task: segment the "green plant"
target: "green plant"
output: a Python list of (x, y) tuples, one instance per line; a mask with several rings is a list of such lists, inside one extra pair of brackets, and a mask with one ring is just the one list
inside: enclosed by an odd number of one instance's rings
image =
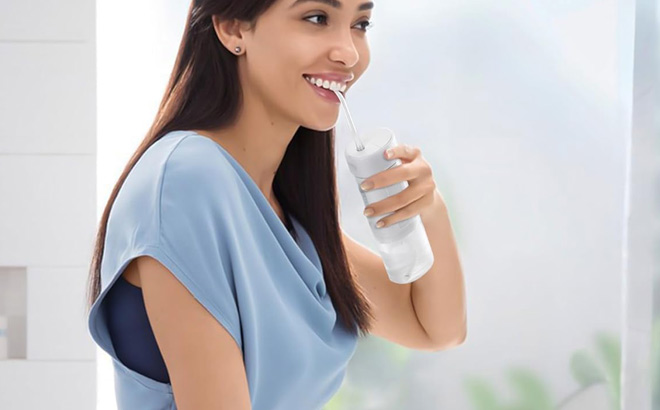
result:
[(505, 403), (499, 396), (493, 386), (482, 378), (468, 377), (464, 382), (473, 410), (547, 410), (560, 409), (574, 397), (594, 384), (602, 383), (606, 384), (610, 393), (611, 405), (612, 410), (619, 410), (620, 391), (621, 351), (619, 339), (616, 335), (600, 332), (595, 335), (595, 355), (585, 349), (581, 349), (572, 354), (570, 361), (570, 373), (581, 387), (567, 397), (555, 404), (548, 393), (549, 389), (545, 388), (543, 381), (530, 370), (521, 368), (514, 368), (508, 371), (508, 380), (514, 390), (515, 398), (510, 402)]
[(464, 386), (468, 393), (473, 409), (478, 410), (552, 410), (554, 407), (548, 391), (544, 386), (542, 380), (530, 370), (525, 368), (519, 367), (507, 370), (507, 378), (511, 385), (516, 395), (515, 399), (509, 403), (505, 403), (500, 399), (493, 386), (482, 378), (471, 376), (465, 379)]
[(580, 386), (578, 392), (582, 391), (596, 383), (605, 383), (610, 393), (611, 407), (614, 410), (618, 410), (620, 406), (620, 384), (621, 362), (621, 345), (618, 337), (611, 334), (600, 332), (595, 337), (596, 356), (584, 349), (579, 350), (571, 355), (570, 366), (571, 373)]
[[(510, 368), (507, 372), (507, 379), (514, 393), (515, 398), (507, 402), (501, 398), (493, 384), (482, 378), (470, 376), (465, 379), (464, 385), (473, 410), (547, 410), (562, 409), (564, 405), (593, 385), (602, 384), (606, 386), (610, 397), (610, 406), (612, 410), (620, 410), (621, 352), (621, 345), (618, 335), (605, 332), (596, 332), (592, 349), (579, 349), (572, 354), (569, 361), (570, 374), (579, 386), (574, 392), (555, 403), (544, 384), (543, 380), (530, 369), (519, 367)], [(407, 394), (406, 384), (399, 382), (413, 371), (410, 367), (410, 350), (377, 338), (369, 337), (361, 342), (349, 368), (352, 380), (344, 385), (326, 406), (323, 410), (340, 410), (365, 409), (369, 408), (370, 398), (390, 392), (394, 398), (391, 409), (410, 408), (405, 406), (411, 399)], [(651, 375), (653, 403), (660, 403), (660, 314), (652, 326)], [(377, 409), (385, 410), (382, 406)]]
[(652, 407), (657, 408), (660, 404), (660, 318), (654, 321), (652, 329), (652, 339), (651, 362), (651, 375), (652, 397), (653, 402)]

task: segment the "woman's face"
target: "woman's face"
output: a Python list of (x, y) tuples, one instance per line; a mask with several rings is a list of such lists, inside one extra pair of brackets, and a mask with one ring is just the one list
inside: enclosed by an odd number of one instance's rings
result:
[(244, 33), (243, 41), (245, 52), (239, 60), (243, 86), (247, 86), (266, 106), (270, 113), (282, 115), (287, 120), (311, 129), (324, 131), (332, 128), (337, 120), (340, 104), (320, 96), (315, 87), (302, 76), (310, 74), (321, 79), (337, 74), (344, 76), (347, 81), (339, 81), (340, 86), (346, 84), (346, 90), (361, 76), (368, 66), (370, 57), (366, 30), (370, 25), (372, 3), (367, 0), (279, 0), (258, 18), (255, 32)]

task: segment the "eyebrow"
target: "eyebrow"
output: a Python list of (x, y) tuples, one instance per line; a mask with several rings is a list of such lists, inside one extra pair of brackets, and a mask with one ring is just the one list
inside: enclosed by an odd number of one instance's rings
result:
[[(342, 5), (339, 0), (297, 0), (289, 7), (292, 8), (300, 4), (312, 1), (321, 3), (326, 4), (335, 8), (341, 9)], [(371, 2), (366, 2), (368, 3), (363, 3), (358, 6), (358, 11), (368, 10), (373, 9), (375, 3)]]

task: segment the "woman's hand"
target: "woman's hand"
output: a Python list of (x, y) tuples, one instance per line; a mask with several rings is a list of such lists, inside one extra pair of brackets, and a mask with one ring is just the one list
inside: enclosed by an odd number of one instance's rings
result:
[[(418, 147), (404, 144), (393, 147), (385, 152), (385, 157), (389, 159), (399, 158), (403, 162), (398, 166), (378, 173), (365, 180), (360, 186), (363, 191), (385, 187), (403, 181), (407, 181), (409, 186), (399, 193), (369, 205), (365, 210), (364, 215), (371, 217), (391, 212), (395, 213), (382, 219), (377, 223), (377, 227), (388, 226), (392, 224), (415, 216), (433, 208), (437, 201), (444, 205), (441, 194), (437, 191), (430, 165), (424, 160)], [(392, 156), (387, 156), (390, 150)], [(368, 213), (370, 209), (374, 213)]]

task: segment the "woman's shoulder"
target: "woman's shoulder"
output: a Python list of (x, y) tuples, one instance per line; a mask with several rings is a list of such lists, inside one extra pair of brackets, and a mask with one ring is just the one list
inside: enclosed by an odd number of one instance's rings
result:
[(191, 131), (172, 131), (163, 136), (149, 146), (135, 165), (127, 178), (126, 183), (134, 185), (139, 188), (148, 190), (152, 187), (157, 186), (162, 189), (165, 184), (171, 189), (183, 188), (192, 189), (198, 188), (207, 193), (211, 193), (216, 189), (231, 184), (235, 177), (235, 171), (214, 141)]
[(216, 174), (230, 172), (232, 169), (230, 164), (221, 152), (217, 144), (209, 138), (200, 135), (192, 131), (173, 131), (166, 134), (153, 143), (144, 153), (145, 158), (152, 157), (158, 163), (158, 167), (148, 167), (162, 174), (184, 173), (191, 174), (209, 172)]
[(177, 212), (184, 208), (188, 208), (196, 202), (217, 203), (222, 199), (235, 194), (237, 184), (235, 171), (213, 141), (193, 132), (174, 131), (164, 135), (147, 148), (130, 171), (121, 187), (113, 207), (114, 216), (136, 220), (157, 215), (162, 207), (174, 208)]

